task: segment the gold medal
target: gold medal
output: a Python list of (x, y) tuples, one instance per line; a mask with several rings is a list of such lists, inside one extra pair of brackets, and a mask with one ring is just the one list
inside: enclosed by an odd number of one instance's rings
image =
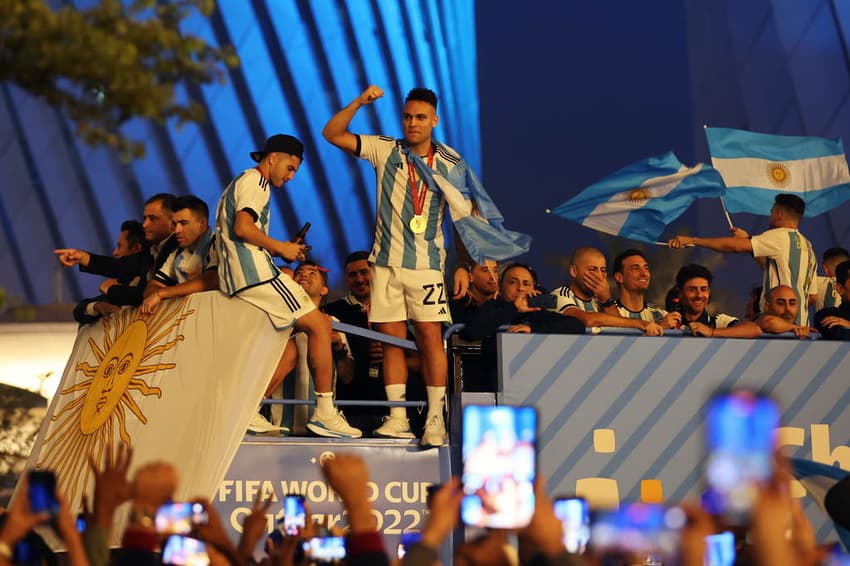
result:
[(409, 222), (409, 226), (411, 230), (414, 234), (420, 234), (425, 232), (427, 224), (425, 217), (421, 215), (414, 215)]

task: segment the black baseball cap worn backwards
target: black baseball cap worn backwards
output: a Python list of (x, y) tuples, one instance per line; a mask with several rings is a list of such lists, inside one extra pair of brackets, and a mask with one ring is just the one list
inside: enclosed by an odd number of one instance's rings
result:
[(297, 157), (303, 160), (303, 143), (293, 136), (285, 134), (277, 134), (270, 137), (266, 140), (264, 148), (250, 153), (250, 157), (256, 162), (260, 162), (266, 154), (273, 152), (280, 152), (289, 154)]

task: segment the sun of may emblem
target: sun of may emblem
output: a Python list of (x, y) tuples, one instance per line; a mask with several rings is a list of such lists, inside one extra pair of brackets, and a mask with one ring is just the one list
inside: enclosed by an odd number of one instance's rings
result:
[(767, 165), (768, 181), (774, 186), (781, 188), (788, 186), (791, 180), (791, 174), (787, 166), (781, 163), (770, 163)]
[(75, 371), (82, 374), (82, 379), (61, 391), (55, 414), (51, 418), (51, 423), (57, 423), (42, 442), (41, 458), (35, 466), (55, 471), (62, 490), (73, 502), (79, 485), (87, 485), (90, 471), (87, 461), (90, 456), (101, 463), (107, 444), (120, 442), (129, 447), (132, 442), (126, 428), (127, 410), (146, 425), (147, 419), (134, 397), (139, 395), (162, 397), (161, 389), (149, 385), (142, 376), (176, 368), (175, 363), (146, 363), (174, 347), (184, 338), (180, 333), (168, 341), (169, 335), (195, 310), (184, 310), (188, 297), (180, 301), (166, 301), (153, 317), (142, 316), (138, 309), (123, 309), (113, 316), (102, 319), (103, 340), (99, 346), (91, 337), (88, 343), (96, 365), (83, 361), (76, 364)]
[(632, 205), (637, 206), (643, 205), (647, 201), (651, 198), (651, 196), (648, 190), (644, 188), (639, 187), (628, 191), (627, 195), (627, 199)]

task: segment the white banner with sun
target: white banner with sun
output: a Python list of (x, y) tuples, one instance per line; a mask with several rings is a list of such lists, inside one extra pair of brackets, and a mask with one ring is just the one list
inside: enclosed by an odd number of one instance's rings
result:
[(143, 316), (138, 309), (128, 308), (80, 329), (72, 352), (29, 459), (28, 468), (50, 469), (56, 472), (59, 487), (76, 511), (83, 493), (93, 494), (88, 457), (101, 462), (107, 442), (129, 445), (134, 449), (133, 468), (158, 459), (176, 465), (180, 480), (176, 500), (184, 500), (194, 496), (212, 497), (225, 474), (271, 377), (290, 332), (276, 332), (264, 312), (245, 302), (214, 290), (164, 302), (153, 316)]

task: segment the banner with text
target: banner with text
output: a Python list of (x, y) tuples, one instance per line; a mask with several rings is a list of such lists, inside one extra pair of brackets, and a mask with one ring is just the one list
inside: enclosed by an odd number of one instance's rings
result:
[(451, 477), (449, 447), (422, 451), (416, 444), (376, 439), (343, 442), (321, 439), (309, 440), (271, 437), (267, 439), (246, 440), (240, 446), (230, 468), (220, 486), (214, 502), (226, 526), (232, 529), (234, 541), (238, 539), (244, 519), (251, 511), (253, 502), (264, 494), (273, 500), (267, 515), (267, 530), (269, 534), (283, 515), (283, 497), (288, 494), (303, 495), (315, 521), (325, 517), (328, 526), (347, 526), (347, 520), (339, 498), (328, 485), (321, 474), (320, 463), (340, 452), (351, 453), (364, 457), (369, 469), (369, 494), (378, 529), (383, 533), (388, 552), (394, 551), (401, 532), (421, 531), (427, 516), (427, 489), (429, 485), (441, 483)]

